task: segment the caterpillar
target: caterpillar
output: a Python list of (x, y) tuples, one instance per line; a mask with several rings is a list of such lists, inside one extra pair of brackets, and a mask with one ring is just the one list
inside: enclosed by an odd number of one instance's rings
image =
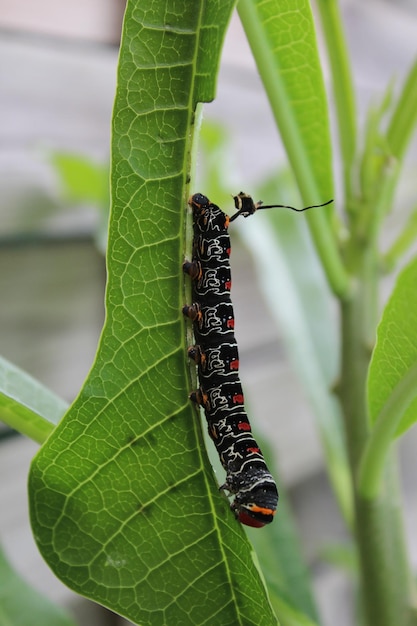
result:
[(229, 223), (239, 215), (246, 217), (260, 208), (268, 208), (254, 203), (250, 196), (241, 192), (234, 199), (238, 212), (231, 218), (202, 194), (194, 194), (189, 201), (193, 214), (193, 241), (192, 260), (183, 262), (183, 270), (192, 280), (193, 303), (183, 307), (183, 314), (192, 320), (196, 344), (188, 348), (188, 355), (197, 365), (200, 388), (190, 394), (191, 400), (204, 408), (209, 434), (214, 443), (226, 474), (225, 483), (219, 488), (235, 496), (230, 508), (241, 523), (254, 527), (261, 527), (273, 521), (279, 497), (276, 484), (266, 464), (261, 451), (252, 434), (250, 423), (244, 407), (244, 397), (239, 375), (239, 355), (234, 333), (234, 313), (230, 295), (231, 285)]
[(240, 191), (234, 198), (236, 212), (231, 218), (201, 193), (193, 194), (189, 201), (193, 214), (193, 242), (192, 261), (184, 261), (183, 271), (191, 277), (194, 304), (183, 306), (183, 314), (192, 320), (196, 344), (188, 348), (188, 356), (197, 364), (200, 387), (190, 394), (190, 399), (204, 408), (208, 426), (208, 432), (215, 445), (226, 474), (225, 483), (219, 488), (235, 496), (230, 508), (241, 523), (254, 527), (261, 527), (271, 522), (275, 515), (279, 497), (276, 484), (266, 464), (261, 451), (252, 434), (249, 420), (244, 407), (244, 396), (239, 377), (239, 355), (234, 333), (234, 313), (230, 295), (231, 285), (229, 224), (239, 216), (248, 217), (258, 210), (279, 207), (302, 211), (331, 204), (333, 200), (299, 209), (288, 205), (265, 205), (261, 202), (254, 203), (252, 197)]

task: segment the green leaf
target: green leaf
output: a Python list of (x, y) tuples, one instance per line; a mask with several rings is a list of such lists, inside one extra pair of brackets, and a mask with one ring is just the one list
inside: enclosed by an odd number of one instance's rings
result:
[[(417, 362), (417, 258), (413, 260), (399, 275), (395, 287), (385, 308), (377, 332), (377, 340), (370, 364), (367, 386), (369, 413), (371, 425), (375, 425), (384, 407), (396, 388), (412, 369)], [(395, 434), (399, 435), (408, 429), (417, 419), (417, 401), (411, 404), (406, 412), (402, 415), (394, 430)]]
[[(331, 146), (327, 105), (310, 4), (308, 0), (287, 1), (278, 3), (273, 0), (239, 0), (238, 10), (262, 79), (305, 206), (318, 204), (333, 198), (333, 180), (331, 162)], [(349, 280), (342, 262), (331, 224), (332, 208), (321, 211), (310, 211), (307, 220), (329, 283), (336, 295), (345, 296), (349, 290)]]
[[(240, 0), (238, 9), (268, 94), (290, 160), (306, 204), (315, 204), (333, 197), (333, 182), (331, 162), (331, 149), (326, 98), (318, 53), (310, 3), (306, 0), (299, 0), (295, 3), (286, 1), (278, 3), (273, 0)], [(306, 185), (312, 185), (308, 190), (312, 195), (307, 194)], [(290, 127), (284, 125), (284, 122), (290, 123)], [(257, 33), (250, 30), (257, 28)]]
[[(360, 249), (371, 242), (376, 242), (384, 219), (392, 206), (392, 202), (400, 170), (399, 163), (393, 156), (389, 146), (383, 129), (386, 115), (392, 103), (392, 96), (393, 86), (390, 82), (383, 97), (376, 107), (370, 105), (364, 130), (363, 149), (358, 169), (360, 185), (359, 193), (355, 192), (355, 199), (351, 199), (351, 242), (353, 249), (353, 260), (357, 255), (354, 249), (358, 244)], [(346, 255), (351, 256), (348, 250)]]
[(75, 626), (75, 622), (61, 609), (55, 606), (46, 598), (40, 594), (27, 584), (13, 569), (7, 559), (1, 547), (0, 548), (0, 624), (3, 626), (26, 626), (30, 625), (55, 626)]
[(368, 230), (369, 239), (375, 238), (383, 219), (390, 209), (401, 170), (401, 164), (408, 146), (415, 130), (415, 124), (417, 117), (417, 62), (415, 62), (408, 76), (390, 120), (384, 139), (383, 150), (384, 154), (379, 167), (379, 180), (375, 186), (375, 196), (371, 199), (373, 219)]
[(400, 160), (403, 157), (412, 135), (415, 131), (417, 116), (417, 59), (410, 71), (395, 109), (392, 116), (387, 132), (387, 139), (393, 155)]
[(360, 472), (360, 492), (366, 497), (372, 497), (376, 495), (390, 444), (395, 437), (403, 433), (417, 421), (417, 259), (414, 259), (400, 274), (392, 294), (386, 306), (377, 331), (377, 340), (370, 364), (367, 385), (369, 419), (372, 430), (362, 461)]
[(53, 430), (67, 409), (67, 404), (37, 381), (11, 363), (0, 357), (0, 420), (19, 432), (31, 438), (38, 443), (43, 443)]
[(33, 531), (42, 554), (58, 577), (73, 589), (142, 625), (201, 625), (270, 625), (277, 624), (245, 534), (231, 512), (226, 498), (220, 494), (205, 452), (200, 425), (188, 400), (190, 369), (185, 356), (185, 325), (181, 313), (184, 295), (181, 266), (184, 256), (185, 184), (191, 145), (195, 103), (213, 97), (221, 42), (234, 3), (228, 0), (192, 3), (187, 0), (129, 0), (125, 17), (113, 125), (112, 166), (112, 205), (108, 252), (107, 315), (95, 363), (75, 403), (33, 462), (30, 474), (30, 508)]
[[(384, 117), (388, 110), (392, 100), (392, 84), (389, 84), (384, 97), (378, 105), (369, 107), (364, 132), (364, 145), (360, 168), (361, 193), (367, 203), (372, 203), (375, 196), (375, 190), (381, 185), (381, 180), (386, 174), (387, 164), (391, 156), (382, 128)], [(366, 233), (368, 229), (364, 227)]]

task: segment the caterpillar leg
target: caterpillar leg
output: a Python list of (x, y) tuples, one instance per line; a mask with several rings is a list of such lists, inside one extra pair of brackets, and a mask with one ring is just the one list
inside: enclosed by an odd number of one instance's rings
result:
[(197, 280), (201, 279), (202, 275), (202, 267), (200, 262), (198, 261), (191, 261), (191, 262), (186, 260), (183, 264), (182, 268), (184, 273), (188, 274), (191, 278), (193, 280)]
[(200, 305), (198, 303), (194, 303), (190, 305), (185, 305), (182, 309), (182, 311), (183, 315), (189, 318), (194, 322), (195, 321), (200, 321), (202, 318), (202, 313)]

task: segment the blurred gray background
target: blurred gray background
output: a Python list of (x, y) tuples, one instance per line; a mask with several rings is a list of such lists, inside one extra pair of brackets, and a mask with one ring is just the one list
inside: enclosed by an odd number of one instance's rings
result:
[[(84, 204), (73, 205), (64, 198), (58, 177), (50, 162), (51, 151), (65, 151), (85, 156), (105, 165), (109, 155), (110, 121), (114, 94), (119, 37), (124, 6), (123, 0), (37, 0), (0, 0), (0, 354), (37, 378), (70, 403), (75, 397), (92, 363), (104, 315), (103, 302), (105, 282), (104, 258), (97, 250), (94, 239), (99, 218), (95, 207)], [(320, 560), (320, 552), (326, 544), (344, 538), (344, 531), (324, 473), (320, 445), (311, 412), (285, 354), (280, 333), (262, 300), (250, 258), (236, 237), (233, 241), (233, 298), (239, 321), (237, 332), (241, 355), (242, 377), (258, 426), (278, 450), (282, 479), (289, 491), (296, 513), (304, 553), (312, 570), (324, 626), (350, 626), (354, 623), (350, 584), (342, 574)], [(285, 157), (249, 50), (236, 14), (227, 33), (215, 102), (205, 107), (204, 119), (223, 124), (230, 135), (234, 157), (238, 165), (237, 186), (249, 191), (255, 183), (285, 164)], [(350, 50), (361, 120), (369, 103), (381, 96), (393, 76), (399, 85), (417, 54), (417, 5), (413, 0), (392, 2), (380, 0), (345, 0), (341, 2)], [(27, 512), (26, 475), (37, 444), (20, 437), (7, 437), (3, 427), (0, 443), (0, 537), (15, 568), (36, 588), (55, 601), (70, 608), (81, 626), (125, 623), (121, 619), (75, 595), (58, 582), (39, 556), (30, 532)], [(411, 559), (417, 566), (417, 495), (415, 486), (417, 437), (415, 428), (402, 443), (403, 478)], [(416, 149), (407, 163), (398, 206), (406, 208), (416, 195), (415, 178)], [(274, 425), (262, 422), (262, 416), (274, 412)], [(393, 230), (402, 216), (394, 215), (390, 224)]]

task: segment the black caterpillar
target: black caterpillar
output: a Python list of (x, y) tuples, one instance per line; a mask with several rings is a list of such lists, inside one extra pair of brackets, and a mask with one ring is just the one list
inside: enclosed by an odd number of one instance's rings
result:
[(230, 506), (239, 522), (254, 527), (261, 527), (273, 521), (278, 501), (278, 493), (275, 481), (268, 469), (260, 449), (252, 435), (250, 423), (244, 407), (244, 398), (239, 376), (239, 361), (238, 348), (234, 334), (234, 314), (230, 294), (231, 284), (229, 223), (239, 215), (248, 216), (260, 208), (268, 208), (254, 203), (251, 197), (242, 192), (233, 198), (238, 211), (231, 219), (203, 194), (195, 194), (188, 201), (193, 210), (193, 222), (194, 232), (192, 261), (183, 263), (183, 269), (193, 280), (193, 304), (183, 307), (183, 314), (192, 320), (196, 344), (188, 349), (188, 356), (197, 363), (200, 388), (190, 395), (191, 399), (204, 408), (207, 421), (209, 434), (215, 445), (226, 473), (226, 479), (221, 488), (236, 496)]

